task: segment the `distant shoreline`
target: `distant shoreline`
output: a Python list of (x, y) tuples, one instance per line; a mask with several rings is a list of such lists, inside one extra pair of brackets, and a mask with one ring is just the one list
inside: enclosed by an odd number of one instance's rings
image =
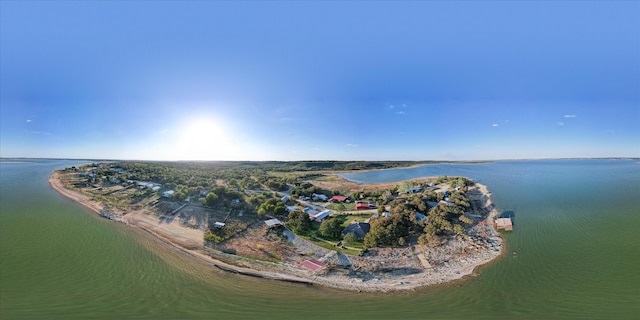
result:
[[(154, 221), (150, 213), (131, 212), (124, 215), (112, 214), (105, 214), (105, 209), (103, 205), (93, 200), (88, 196), (65, 187), (58, 172), (54, 170), (49, 179), (49, 183), (53, 189), (66, 198), (79, 203), (86, 208), (99, 215), (141, 229), (161, 242), (219, 269), (226, 271), (250, 276), (296, 283), (313, 284), (350, 291), (363, 292), (384, 292), (414, 290), (435, 285), (445, 285), (464, 278), (472, 274), (480, 266), (488, 264), (504, 254), (503, 239), (493, 226), (492, 220), (500, 213), (495, 208), (490, 198), (490, 193), (486, 186), (476, 183), (474, 194), (480, 198), (484, 199), (483, 208), (489, 212), (483, 222), (477, 226), (491, 238), (491, 246), (474, 254), (463, 256), (453, 255), (447, 261), (446, 265), (428, 268), (417, 274), (412, 274), (393, 276), (382, 274), (371, 281), (367, 281), (342, 274), (316, 274), (296, 265), (284, 264), (267, 264), (257, 261), (252, 262), (242, 258), (243, 264), (250, 266), (244, 267), (221, 261), (205, 253), (196, 240), (203, 241), (202, 234), (200, 239), (196, 239), (199, 234), (184, 234), (183, 230), (169, 229), (166, 224), (162, 225)], [(227, 261), (239, 261), (239, 257), (217, 253)], [(423, 252), (417, 246), (413, 248), (405, 248), (403, 252)], [(191, 228), (185, 232), (194, 232)]]

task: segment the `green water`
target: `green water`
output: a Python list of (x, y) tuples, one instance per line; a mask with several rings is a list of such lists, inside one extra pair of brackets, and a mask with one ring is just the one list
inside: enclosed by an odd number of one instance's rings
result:
[(428, 175), (465, 175), (489, 185), (497, 206), (514, 215), (515, 231), (506, 235), (509, 254), (489, 266), (483, 267), (478, 276), (446, 286), (403, 293), (379, 294), (352, 293), (318, 287), (284, 283), (225, 273), (167, 247), (144, 233), (98, 217), (60, 196), (47, 185), (47, 177), (53, 169), (78, 164), (64, 161), (40, 161), (29, 164), (0, 163), (0, 319), (109, 318), (185, 319), (189, 318), (230, 319), (276, 318), (285, 319), (353, 319), (504, 318), (547, 319), (551, 318), (634, 319), (640, 315), (640, 165), (632, 161), (595, 161), (558, 161), (502, 162), (491, 165), (459, 166), (429, 166), (411, 170), (394, 170), (350, 177), (359, 181), (396, 180)]

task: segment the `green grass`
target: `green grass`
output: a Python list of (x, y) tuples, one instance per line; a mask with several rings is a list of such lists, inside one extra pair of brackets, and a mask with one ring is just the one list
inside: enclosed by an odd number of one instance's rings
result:
[(338, 219), (343, 219), (343, 221), (342, 226), (345, 227), (352, 223), (354, 221), (363, 222), (367, 219), (371, 217), (371, 214), (356, 214), (352, 215), (339, 215), (333, 216)]
[(349, 248), (344, 249), (339, 247), (336, 247), (337, 242), (327, 242), (319, 239), (315, 237), (304, 236), (300, 236), (311, 242), (326, 249), (339, 252), (342, 253), (356, 256), (360, 254), (360, 250), (351, 249), (347, 249)]
[(327, 204), (326, 208), (331, 210), (338, 211), (351, 211), (355, 210), (355, 203), (332, 203), (328, 205)]

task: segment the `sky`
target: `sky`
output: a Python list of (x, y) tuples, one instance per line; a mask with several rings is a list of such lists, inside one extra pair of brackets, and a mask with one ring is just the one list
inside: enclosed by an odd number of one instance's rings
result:
[(584, 157), (640, 157), (640, 1), (473, 1), (375, 2), (83, 1), (0, 1), (0, 157), (23, 157), (159, 160), (477, 160)]

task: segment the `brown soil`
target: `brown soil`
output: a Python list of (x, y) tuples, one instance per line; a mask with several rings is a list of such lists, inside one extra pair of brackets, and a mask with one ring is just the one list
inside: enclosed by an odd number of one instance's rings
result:
[[(372, 184), (362, 184), (353, 182), (336, 175), (328, 175), (317, 179), (309, 180), (309, 182), (321, 188), (329, 190), (338, 190), (344, 193), (348, 193), (354, 190), (358, 192), (379, 190), (384, 189), (390, 189), (402, 182), (392, 182)], [(409, 182), (422, 183), (434, 181), (434, 178), (417, 178), (419, 179), (406, 180)]]

